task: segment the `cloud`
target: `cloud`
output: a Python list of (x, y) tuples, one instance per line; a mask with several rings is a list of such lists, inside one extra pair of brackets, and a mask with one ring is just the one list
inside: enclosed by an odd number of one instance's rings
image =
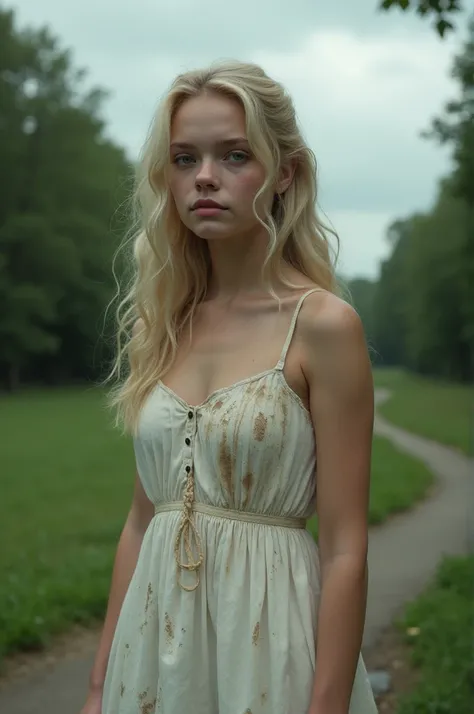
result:
[(65, 3), (61, 0), (17, 0), (14, 5), (25, 19), (38, 25), (49, 21), (69, 43), (112, 56), (123, 57), (128, 51), (145, 59), (158, 55), (171, 57), (196, 59), (211, 53), (220, 55), (223, 49), (232, 55), (241, 57), (257, 50), (277, 49), (286, 55), (299, 51), (300, 44), (312, 33), (327, 30), (346, 28), (361, 37), (401, 34), (408, 39), (421, 33), (432, 33), (427, 20), (423, 21), (413, 13), (385, 12), (378, 11), (379, 0), (291, 0), (241, 0), (237, 3), (209, 0), (204, 3), (197, 0), (136, 0), (132, 3), (113, 0), (83, 0), (78, 4)]
[(428, 36), (409, 42), (400, 38), (359, 38), (346, 30), (316, 32), (295, 55), (283, 57), (280, 53), (258, 53), (256, 59), (272, 74), (290, 88), (304, 132), (319, 161), (324, 203), (337, 210), (401, 211), (408, 206), (426, 204), (433, 190), (433, 177), (446, 168), (446, 155), (434, 145), (420, 139), (419, 132), (428, 126), (430, 117), (438, 112), (452, 91), (452, 86), (446, 72), (451, 48), (446, 44), (441, 49), (435, 37)]
[(57, 0), (16, 0), (20, 25), (27, 23), (37, 26), (48, 24), (64, 46), (73, 48), (74, 64), (90, 68), (90, 83), (111, 89), (111, 96), (103, 109), (110, 135), (136, 157), (158, 101), (177, 73), (227, 56), (257, 62), (290, 90), (307, 141), (314, 150), (319, 163), (320, 202), (341, 234), (350, 267), (373, 274), (384, 250), (383, 231), (393, 218), (426, 208), (432, 200), (437, 178), (448, 170), (448, 151), (421, 139), (418, 134), (456, 91), (448, 75), (452, 55), (460, 37), (441, 42), (428, 24), (413, 14), (376, 12), (377, 0), (242, 0), (233, 4), (215, 0), (200, 3), (195, 0), (139, 0), (123, 3), (112, 0), (86, 0), (74, 5)]
[(94, 52), (98, 50), (110, 56), (122, 57), (129, 52), (145, 60), (157, 56), (195, 59), (213, 52), (221, 53), (223, 49), (233, 54), (244, 55), (258, 48), (274, 48), (280, 45), (288, 52), (297, 50), (299, 43), (316, 27), (317, 17), (314, 0), (291, 0), (291, 23), (285, 15), (288, 5), (282, 0), (241, 0), (237, 3), (228, 3), (221, 0), (207, 0), (203, 3), (196, 0), (139, 0), (121, 3), (116, 0), (85, 0), (76, 6), (57, 0), (42, 0), (41, 4), (32, 0), (19, 0), (16, 4), (24, 12), (24, 16), (38, 23), (48, 20), (73, 43), (86, 41), (89, 49)]
[(340, 249), (338, 263), (338, 271), (341, 275), (353, 278), (362, 276), (372, 279), (377, 279), (380, 261), (386, 258), (390, 252), (389, 242), (385, 239), (386, 231), (393, 219), (390, 213), (353, 211), (335, 211), (331, 216), (331, 223), (336, 228), (340, 242)]

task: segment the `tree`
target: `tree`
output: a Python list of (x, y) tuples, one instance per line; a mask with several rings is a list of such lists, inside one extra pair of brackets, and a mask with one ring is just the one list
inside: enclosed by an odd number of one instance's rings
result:
[(457, 99), (449, 101), (445, 106), (444, 116), (435, 118), (432, 123), (431, 131), (425, 132), (424, 136), (434, 138), (443, 144), (448, 142), (452, 145), (455, 168), (452, 186), (453, 192), (464, 200), (469, 206), (474, 207), (474, 15), (468, 24), (468, 37), (462, 51), (455, 59), (451, 75), (459, 84), (459, 95)]
[(470, 374), (470, 354), (468, 297), (465, 290), (465, 281), (467, 274), (464, 258), (466, 204), (451, 195), (449, 180), (441, 183), (438, 199), (432, 210), (412, 221), (410, 254), (407, 269), (408, 284), (414, 287), (410, 292), (409, 309), (406, 316), (407, 330), (407, 349), (411, 361), (417, 371), (453, 380), (468, 381)]
[(105, 128), (99, 112), (106, 95), (102, 89), (82, 90), (85, 72), (73, 68), (67, 51), (61, 49), (57, 40), (47, 29), (19, 31), (15, 26), (13, 12), (0, 11), (0, 160), (2, 165), (0, 200), (0, 368), (9, 387), (14, 389), (22, 375), (65, 377), (90, 375), (99, 328), (98, 322), (114, 290), (111, 266), (122, 228), (117, 207), (124, 202), (131, 169), (123, 150), (105, 137)]
[(467, 208), (464, 214), (464, 236), (462, 248), (462, 259), (463, 269), (459, 277), (464, 290), (462, 299), (466, 315), (465, 330), (470, 341), (472, 352), (471, 359), (474, 359), (474, 301), (472, 293), (474, 282), (474, 15), (468, 23), (468, 37), (461, 52), (455, 59), (452, 71), (452, 75), (459, 85), (459, 96), (445, 105), (444, 115), (433, 120), (431, 130), (424, 135), (443, 143), (451, 144), (453, 152), (454, 171), (448, 189), (454, 197), (461, 199)]
[(389, 258), (382, 262), (380, 277), (375, 289), (373, 321), (373, 330), (375, 347), (380, 356), (381, 363), (387, 365), (400, 365), (409, 366), (407, 357), (406, 342), (407, 325), (406, 320), (406, 304), (409, 299), (409, 286), (407, 282), (407, 258), (410, 245), (410, 219), (395, 221), (390, 227), (387, 234), (387, 239), (392, 247), (392, 252)]
[(419, 373), (459, 381), (468, 381), (472, 374), (471, 356), (473, 327), (472, 300), (467, 289), (468, 269), (465, 259), (465, 243), (467, 206), (462, 200), (452, 195), (450, 178), (441, 183), (438, 197), (431, 211), (425, 214), (417, 214), (394, 223), (389, 230), (388, 238), (393, 247), (391, 255), (383, 264), (374, 299), (374, 338), (376, 350), (381, 353), (382, 363), (401, 365)]
[(457, 13), (463, 10), (461, 0), (381, 0), (380, 9), (387, 11), (397, 7), (403, 11), (414, 11), (422, 17), (435, 15), (434, 25), (439, 35), (442, 37), (449, 31), (454, 30), (453, 17)]
[(443, 143), (448, 142), (453, 146), (453, 172), (440, 183), (438, 195), (431, 210), (395, 222), (389, 232), (388, 239), (392, 245), (391, 255), (383, 264), (374, 302), (374, 325), (375, 345), (385, 363), (402, 365), (423, 374), (463, 381), (471, 379), (474, 373), (474, 302), (472, 292), (474, 281), (474, 17), (469, 24), (468, 40), (454, 63), (453, 74), (460, 88), (457, 99), (448, 103), (443, 116), (433, 121), (429, 136)]
[(374, 303), (376, 283), (366, 278), (355, 278), (349, 282), (350, 299), (354, 307), (357, 311), (363, 323), (365, 332), (369, 345), (373, 345), (374, 341)]

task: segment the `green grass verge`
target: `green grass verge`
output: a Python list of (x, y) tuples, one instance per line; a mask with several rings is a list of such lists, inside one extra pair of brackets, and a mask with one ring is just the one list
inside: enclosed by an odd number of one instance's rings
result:
[(111, 567), (119, 533), (131, 498), (133, 482), (133, 458), (130, 444), (108, 426), (101, 395), (95, 390), (70, 389), (62, 391), (39, 391), (0, 399), (0, 432), (2, 436), (0, 448), (1, 477), (0, 521), (2, 530), (2, 547), (0, 551), (0, 657), (15, 650), (37, 648), (47, 643), (50, 635), (62, 631), (72, 622), (85, 622), (102, 615), (106, 604)]
[(473, 643), (474, 621), (474, 556), (461, 558), (448, 558), (443, 561), (432, 586), (421, 596), (409, 605), (403, 619), (399, 625), (411, 647), (411, 661), (420, 676), (414, 690), (400, 700), (396, 714), (471, 714), (474, 700), (474, 652)]
[(473, 450), (474, 415), (473, 413), (474, 395), (472, 387), (427, 379), (396, 369), (378, 369), (374, 371), (375, 387), (385, 387), (393, 391), (391, 398), (379, 408), (380, 413), (393, 423), (409, 431), (459, 449), (469, 455)]
[[(41, 648), (51, 637), (75, 622), (85, 623), (104, 615), (117, 539), (125, 519), (132, 495), (134, 462), (131, 443), (110, 428), (100, 391), (77, 388), (60, 391), (33, 391), (0, 399), (0, 462), (2, 466), (0, 478), (0, 520), (3, 538), (0, 553), (0, 659), (15, 650)], [(406, 508), (423, 495), (432, 478), (421, 464), (400, 453), (383, 439), (376, 439), (374, 445), (373, 473), (370, 515), (372, 524), (380, 522), (390, 513)], [(318, 529), (314, 520), (309, 527), (314, 532)]]

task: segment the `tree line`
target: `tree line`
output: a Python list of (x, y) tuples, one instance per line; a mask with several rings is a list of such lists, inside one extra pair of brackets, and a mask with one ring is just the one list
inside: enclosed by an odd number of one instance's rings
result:
[(91, 377), (98, 370), (97, 339), (101, 316), (114, 291), (111, 263), (123, 230), (124, 214), (121, 210), (127, 194), (132, 173), (125, 151), (108, 138), (101, 112), (106, 93), (100, 88), (84, 89), (87, 73), (73, 68), (70, 53), (61, 48), (58, 41), (48, 29), (18, 29), (13, 11), (0, 10), (0, 163), (2, 167), (0, 199), (0, 374), (5, 387), (14, 389), (23, 381), (53, 382), (84, 378), (93, 364)]
[[(107, 95), (101, 88), (85, 88), (87, 73), (74, 67), (70, 56), (49, 29), (18, 28), (13, 11), (0, 9), (0, 188), (0, 379), (4, 389), (13, 390), (26, 383), (52, 384), (100, 378), (109, 364), (113, 342), (104, 338), (105, 310), (116, 290), (111, 263), (128, 224), (128, 199), (133, 181), (133, 167), (123, 148), (110, 140), (101, 111)], [(349, 286), (379, 363), (403, 365), (417, 372), (464, 380), (471, 376), (474, 335), (474, 301), (469, 291), (473, 284), (474, 203), (474, 20), (470, 22), (467, 42), (454, 64), (453, 72), (459, 95), (447, 105), (442, 117), (433, 120), (430, 136), (453, 147), (453, 172), (440, 183), (438, 196), (431, 212), (395, 220), (388, 233), (392, 255), (383, 263), (379, 281), (353, 280)]]

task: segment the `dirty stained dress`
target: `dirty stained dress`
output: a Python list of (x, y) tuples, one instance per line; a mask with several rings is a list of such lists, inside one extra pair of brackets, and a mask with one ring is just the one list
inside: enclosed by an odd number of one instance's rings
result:
[[(137, 565), (124, 600), (112, 644), (104, 689), (102, 714), (307, 714), (315, 672), (315, 644), (320, 583), (318, 549), (304, 522), (315, 513), (315, 438), (309, 412), (285, 380), (283, 368), (301, 304), (310, 291), (300, 298), (277, 366), (214, 392), (201, 404), (193, 407), (160, 381), (144, 405), (134, 446), (138, 472), (148, 497), (157, 510), (144, 536)], [(360, 656), (352, 694), (350, 714), (377, 714), (364, 664)]]

